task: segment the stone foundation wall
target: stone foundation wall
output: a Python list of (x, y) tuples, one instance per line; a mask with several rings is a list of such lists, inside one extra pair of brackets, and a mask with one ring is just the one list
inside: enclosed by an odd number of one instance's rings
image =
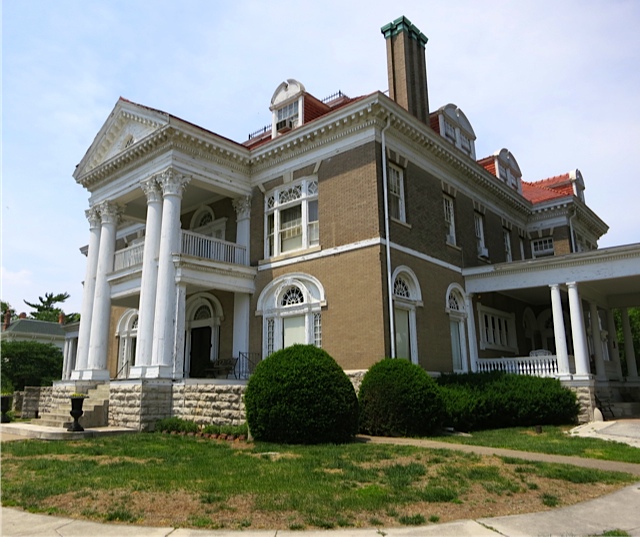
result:
[(364, 376), (368, 370), (345, 370), (346, 374), (352, 383), (357, 395), (359, 392), (360, 386), (362, 382)]
[(593, 385), (583, 386), (576, 386), (568, 385), (567, 387), (576, 394), (577, 399), (580, 409), (578, 417), (578, 422), (581, 424), (589, 422), (594, 420), (594, 409), (596, 408), (595, 399), (595, 389)]
[(243, 398), (246, 388), (245, 384), (175, 384), (173, 387), (171, 415), (185, 419), (194, 421), (200, 425), (206, 425), (210, 424), (235, 426), (243, 424), (246, 420), (245, 408)]
[(109, 397), (109, 425), (114, 426), (131, 428), (144, 431), (153, 431), (156, 421), (171, 416), (172, 381), (126, 381), (124, 382), (111, 382)]

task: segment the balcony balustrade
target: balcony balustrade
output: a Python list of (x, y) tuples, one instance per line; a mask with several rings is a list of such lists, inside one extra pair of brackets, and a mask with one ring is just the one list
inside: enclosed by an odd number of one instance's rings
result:
[[(219, 262), (244, 265), (248, 265), (248, 259), (246, 248), (238, 244), (184, 230), (181, 233), (181, 254)], [(115, 252), (114, 261), (114, 272), (143, 265), (144, 239), (140, 242)]]

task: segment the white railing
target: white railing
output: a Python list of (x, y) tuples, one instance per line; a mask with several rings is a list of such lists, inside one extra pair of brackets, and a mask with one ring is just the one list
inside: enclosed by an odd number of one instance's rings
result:
[(116, 271), (142, 264), (144, 245), (144, 241), (120, 250), (116, 251), (114, 257), (114, 271)]
[(558, 367), (557, 358), (554, 354), (549, 356), (529, 357), (501, 358), (487, 359), (478, 359), (477, 364), (478, 372), (502, 371), (515, 374), (542, 377), (554, 377), (558, 375)]
[(182, 245), (181, 253), (185, 255), (218, 261), (238, 264), (247, 265), (246, 247), (237, 244), (183, 230), (181, 239)]

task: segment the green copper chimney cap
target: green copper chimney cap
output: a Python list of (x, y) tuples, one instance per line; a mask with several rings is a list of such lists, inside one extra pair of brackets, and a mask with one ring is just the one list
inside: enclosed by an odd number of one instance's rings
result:
[(417, 40), (423, 48), (429, 39), (414, 25), (405, 17), (403, 16), (382, 27), (381, 31), (386, 39), (391, 37), (404, 31), (408, 32), (410, 38)]

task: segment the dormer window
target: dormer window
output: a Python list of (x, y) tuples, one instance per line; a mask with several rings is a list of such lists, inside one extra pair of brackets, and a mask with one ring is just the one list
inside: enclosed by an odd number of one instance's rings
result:
[[(475, 142), (476, 136), (470, 123), (464, 114), (459, 108), (452, 104), (449, 104), (439, 109), (435, 114), (438, 118), (434, 127), (440, 134), (457, 148), (468, 156), (475, 160)], [(432, 127), (435, 121), (432, 121)]]
[(277, 120), (276, 129), (279, 131), (285, 128), (293, 128), (297, 126), (298, 118), (298, 102), (297, 100), (277, 110)]

